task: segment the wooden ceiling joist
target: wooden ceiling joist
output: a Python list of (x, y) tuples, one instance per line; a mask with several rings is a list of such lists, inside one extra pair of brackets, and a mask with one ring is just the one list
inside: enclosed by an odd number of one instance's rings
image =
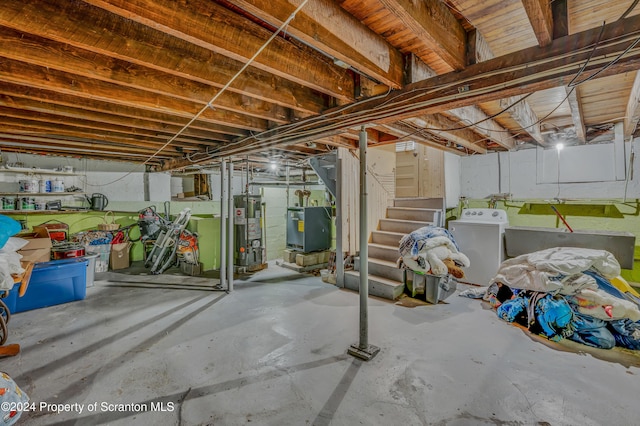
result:
[[(137, 89), (186, 101), (206, 105), (219, 90), (211, 86), (178, 77), (149, 68), (129, 63), (103, 55), (44, 39), (26, 35), (22, 35), (11, 29), (0, 27), (0, 56), (43, 67), (119, 85), (125, 88)], [(232, 92), (224, 92), (217, 100), (214, 107), (280, 123), (287, 122), (290, 114), (287, 108)], [(47, 45), (48, 49), (42, 49), (42, 45)]]
[(487, 152), (485, 140), (469, 129), (451, 130), (461, 127), (458, 122), (451, 120), (440, 114), (408, 118), (403, 121), (411, 123), (418, 128), (424, 129), (424, 132), (433, 134), (441, 138), (443, 138), (455, 144), (460, 145), (474, 152), (485, 154)]
[(573, 88), (565, 87), (567, 95), (567, 101), (569, 105), (576, 134), (577, 139), (582, 143), (586, 143), (586, 132), (583, 115), (581, 102), (581, 98), (579, 92), (580, 88), (579, 86)]
[[(34, 123), (40, 123), (42, 127), (47, 126), (52, 133), (57, 130), (66, 128), (73, 129), (79, 134), (98, 134), (100, 133), (118, 135), (123, 138), (131, 137), (149, 141), (151, 143), (158, 143), (162, 144), (172, 136), (168, 134), (161, 134), (157, 132), (107, 124), (97, 121), (91, 121), (57, 116), (50, 114), (33, 112), (13, 109), (0, 106), (0, 120), (14, 119), (14, 125)], [(189, 137), (184, 135), (180, 135), (175, 139), (176, 143), (173, 145), (187, 147), (193, 145), (198, 146), (217, 145), (221, 142), (226, 141), (213, 141), (209, 139), (202, 139)]]
[(417, 143), (442, 150), (459, 155), (460, 155), (460, 150), (435, 141), (430, 136), (427, 132), (422, 132), (414, 127), (401, 122), (394, 122), (396, 123), (386, 124), (379, 127), (386, 132), (399, 138), (400, 141), (414, 141)]
[(640, 72), (636, 72), (636, 74), (631, 92), (628, 100), (624, 123), (624, 137), (631, 137), (637, 130), (638, 123), (640, 120)]
[[(63, 148), (69, 152), (79, 155), (85, 155), (92, 152), (100, 152), (104, 154), (112, 155), (117, 158), (118, 154), (123, 161), (127, 155), (136, 155), (140, 157), (149, 157), (153, 150), (134, 147), (121, 146), (117, 145), (109, 146), (100, 141), (89, 142), (85, 140), (81, 141), (77, 141), (69, 139), (61, 139), (50, 137), (46, 135), (31, 135), (4, 133), (4, 129), (0, 128), (0, 140), (13, 141), (13, 145), (16, 146), (20, 144), (25, 145), (25, 142), (34, 142), (43, 144), (53, 149), (58, 148)], [(159, 160), (173, 158), (183, 154), (175, 152), (163, 152), (158, 157)]]
[[(349, 65), (359, 72), (393, 88), (401, 88), (403, 81), (403, 55), (384, 40), (345, 11), (336, 2), (329, 0), (309, 0), (287, 27), (287, 33)], [(300, 4), (303, 0), (228, 0), (233, 4), (243, 9), (276, 27), (280, 26)]]
[[(64, 2), (37, 0), (26, 2), (6, 0), (0, 10), (0, 25), (79, 48), (109, 56), (135, 64), (152, 68), (179, 77), (189, 79), (220, 88), (227, 84), (242, 67), (242, 63), (209, 50), (163, 34), (116, 16), (106, 16), (82, 2), (75, 0)], [(326, 98), (310, 88), (250, 66), (228, 90), (310, 113), (317, 113), (327, 106)], [(95, 31), (84, 22), (93, 20), (100, 25), (101, 31)], [(81, 15), (85, 19), (73, 19)]]
[(548, 0), (521, 0), (540, 46), (547, 46), (553, 39), (553, 29), (554, 31), (553, 16), (551, 2)]
[(462, 70), (466, 65), (466, 33), (449, 9), (442, 1), (434, 0), (413, 1), (409, 0), (379, 0), (383, 5), (393, 14), (401, 20), (412, 33), (424, 42), (454, 70)]
[[(557, 40), (545, 47), (538, 46), (469, 66), (465, 70), (446, 74), (406, 86), (401, 90), (382, 97), (353, 104), (349, 107), (341, 107), (331, 120), (305, 120), (287, 127), (285, 134), (276, 128), (260, 136), (260, 140), (250, 138), (219, 154), (240, 153), (248, 147), (258, 144), (265, 146), (296, 142), (298, 138), (316, 138), (340, 133), (342, 128), (373, 123), (385, 124), (422, 114), (428, 115), (456, 108), (524, 94), (553, 87), (567, 85), (583, 67), (586, 60), (592, 58), (583, 71), (584, 78), (599, 78), (635, 70), (640, 67), (640, 47), (630, 48), (631, 43), (640, 35), (640, 16), (635, 16), (608, 24), (602, 28), (592, 29)], [(181, 166), (183, 161), (165, 163), (163, 169), (168, 170)], [(626, 52), (613, 64), (612, 59), (622, 54)], [(270, 142), (264, 139), (270, 137)]]
[[(33, 108), (33, 103), (40, 103), (43, 108), (48, 104), (53, 104), (60, 107), (74, 108), (100, 114), (106, 114), (121, 118), (129, 118), (134, 123), (147, 121), (153, 124), (151, 128), (157, 128), (168, 129), (172, 126), (179, 126), (175, 133), (187, 123), (187, 119), (162, 112), (151, 111), (120, 105), (62, 94), (51, 91), (25, 86), (14, 85), (0, 81), (0, 97), (9, 106), (24, 105), (26, 101), (32, 101), (28, 104)], [(240, 129), (222, 125), (196, 121), (186, 131), (198, 131), (224, 135), (226, 137), (232, 136), (241, 137), (246, 136), (248, 133)], [(145, 123), (141, 128), (147, 128)]]
[[(85, 0), (85, 2), (104, 9), (114, 14), (152, 28), (160, 29), (165, 33), (243, 63), (249, 59), (265, 45), (271, 35), (269, 31), (219, 5), (214, 2), (205, 0), (189, 0), (187, 5), (180, 2), (165, 0)], [(338, 66), (302, 44), (296, 45), (280, 37), (276, 37), (271, 42), (253, 62), (255, 67), (314, 89), (340, 99), (351, 100), (354, 95), (354, 85), (352, 77), (345, 69)]]
[[(60, 93), (89, 98), (131, 107), (169, 113), (181, 117), (189, 119), (204, 107), (191, 102), (140, 90), (125, 89), (118, 85), (99, 81), (80, 76), (73, 76), (59, 71), (8, 59), (0, 61), (0, 78), (7, 82), (26, 85), (40, 89), (55, 90)], [(261, 132), (269, 127), (267, 121), (228, 111), (208, 108), (198, 119), (202, 121)]]

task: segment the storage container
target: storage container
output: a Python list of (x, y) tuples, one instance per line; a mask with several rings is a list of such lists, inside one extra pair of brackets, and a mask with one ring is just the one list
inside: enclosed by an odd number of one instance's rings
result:
[(15, 286), (3, 300), (11, 313), (21, 312), (85, 299), (86, 293), (86, 277), (88, 260), (84, 258), (69, 259), (39, 263), (35, 265), (26, 291), (23, 297), (18, 297), (19, 286)]
[(98, 245), (85, 245), (85, 254), (88, 255), (94, 254), (98, 254), (99, 256), (96, 260), (95, 268), (95, 272), (98, 273), (107, 272), (109, 268), (109, 264), (111, 248), (111, 244), (102, 244)]
[(407, 271), (406, 285), (407, 289), (412, 297), (416, 297), (416, 295), (424, 295), (425, 301), (434, 304), (444, 300), (456, 291), (457, 285), (457, 281), (450, 275), (438, 276), (430, 274), (419, 274), (411, 271)]

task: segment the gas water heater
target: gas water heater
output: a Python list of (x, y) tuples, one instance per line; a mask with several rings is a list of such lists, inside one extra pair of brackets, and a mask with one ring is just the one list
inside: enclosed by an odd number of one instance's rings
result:
[(251, 272), (260, 270), (266, 268), (265, 249), (265, 243), (263, 239), (262, 199), (260, 195), (243, 194), (234, 196), (234, 231), (235, 247), (234, 262), (237, 272)]

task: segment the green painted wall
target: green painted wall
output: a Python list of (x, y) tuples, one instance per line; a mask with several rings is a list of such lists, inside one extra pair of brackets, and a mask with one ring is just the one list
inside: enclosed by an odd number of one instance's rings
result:
[[(636, 199), (623, 202), (623, 200), (613, 201), (609, 200), (605, 201), (591, 200), (569, 201), (561, 204), (553, 203), (573, 230), (597, 230), (630, 232), (636, 236), (636, 243), (633, 270), (623, 269), (621, 274), (626, 280), (636, 283), (640, 283), (640, 200)], [(495, 201), (495, 208), (507, 211), (510, 226), (525, 226), (567, 229), (551, 208), (551, 204), (548, 200), (536, 199), (513, 201)], [(491, 201), (487, 199), (470, 199), (461, 204), (455, 209), (447, 210), (447, 221), (457, 218), (462, 208), (486, 208), (491, 207)]]
[[(86, 212), (75, 212), (54, 214), (50, 213), (42, 214), (35, 213), (23, 214), (4, 214), (17, 220), (25, 220), (28, 228), (50, 221), (59, 221), (68, 225), (70, 234), (88, 230), (96, 230), (98, 225), (106, 220), (111, 221), (111, 215), (105, 220), (105, 212), (88, 211)], [(205, 270), (218, 269), (219, 247), (219, 218), (207, 217), (203, 215), (193, 215), (188, 226), (189, 231), (197, 232), (199, 236), (200, 260), (203, 264)], [(123, 226), (136, 223), (138, 219), (138, 211), (131, 212), (123, 211), (114, 211), (115, 222)], [(143, 250), (141, 242), (137, 242), (132, 245), (131, 256), (132, 261), (143, 260)], [(181, 206), (182, 203), (172, 203), (170, 211), (173, 215), (186, 206)], [(134, 240), (139, 237), (139, 232), (136, 226), (132, 232), (131, 236)], [(141, 209), (149, 204), (149, 203), (134, 206)], [(197, 210), (205, 210), (205, 206)], [(163, 211), (161, 206), (159, 211)]]

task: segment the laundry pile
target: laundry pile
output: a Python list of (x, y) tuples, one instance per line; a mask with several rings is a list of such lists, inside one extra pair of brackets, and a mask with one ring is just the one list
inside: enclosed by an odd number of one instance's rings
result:
[(429, 225), (418, 229), (406, 235), (400, 240), (398, 266), (407, 268), (420, 273), (441, 276), (449, 273), (457, 278), (461, 278), (465, 275), (461, 268), (470, 266), (470, 262), (466, 255), (460, 252), (452, 234), (447, 230), (443, 228)]
[(503, 262), (491, 284), (484, 292), (482, 297), (494, 307), (498, 316), (505, 321), (518, 323), (525, 326), (531, 331), (555, 341), (565, 338), (590, 346), (607, 349), (617, 346), (640, 351), (640, 297), (620, 276), (620, 265), (612, 254), (606, 251), (579, 248), (557, 247), (522, 255)]

